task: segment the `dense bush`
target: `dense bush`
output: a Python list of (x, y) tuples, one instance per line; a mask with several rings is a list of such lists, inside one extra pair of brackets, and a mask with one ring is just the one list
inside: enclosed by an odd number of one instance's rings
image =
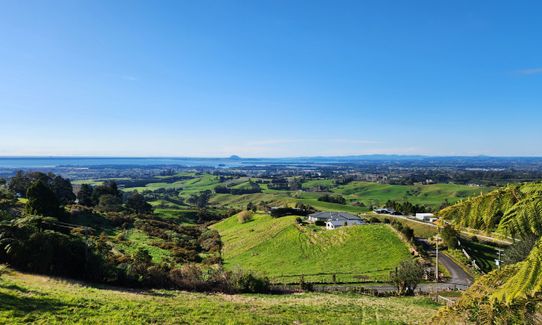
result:
[(420, 213), (429, 212), (430, 209), (428, 207), (421, 205), (415, 205), (407, 201), (403, 202), (399, 202), (391, 200), (388, 200), (385, 205), (386, 208), (393, 209), (397, 212), (403, 215), (413, 215), (417, 213)]
[(407, 240), (413, 242), (415, 237), (414, 234), (414, 230), (408, 226), (404, 225), (403, 224), (395, 220), (391, 222), (391, 225), (397, 230), (403, 234)]
[(346, 204), (346, 199), (340, 195), (334, 195), (326, 194), (318, 198), (318, 201), (340, 204)]
[(313, 212), (309, 211), (311, 210), (306, 210), (297, 208), (283, 207), (278, 207), (274, 208), (271, 208), (269, 212), (270, 215), (275, 218), (292, 215), (303, 216), (305, 216)]

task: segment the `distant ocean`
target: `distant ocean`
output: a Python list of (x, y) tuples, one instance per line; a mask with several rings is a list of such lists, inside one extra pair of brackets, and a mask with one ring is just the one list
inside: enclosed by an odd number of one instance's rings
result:
[[(15, 169), (19, 168), (23, 169), (44, 168), (76, 167), (109, 166), (180, 166), (193, 167), (197, 166), (212, 167), (221, 167), (219, 166), (231, 167), (243, 165), (243, 160), (238, 159), (218, 158), (138, 158), (104, 157), (0, 157), (0, 168), (4, 168)], [(252, 163), (258, 162), (253, 160)]]

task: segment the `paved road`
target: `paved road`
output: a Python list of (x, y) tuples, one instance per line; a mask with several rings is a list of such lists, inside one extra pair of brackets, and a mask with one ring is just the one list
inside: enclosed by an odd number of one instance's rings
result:
[(444, 253), (439, 253), (439, 260), (446, 268), (449, 272), (451, 276), (450, 280), (447, 282), (459, 285), (469, 286), (473, 283), (473, 278), (467, 273), (448, 256)]
[[(512, 244), (512, 239), (506, 239), (508, 240), (487, 236), (483, 235), (463, 230), (461, 230), (460, 233), (468, 237), (475, 236), (479, 239), (483, 241), (490, 242), (502, 245), (508, 245)], [(394, 218), (401, 219), (417, 223), (436, 228), (438, 226), (436, 224), (421, 221), (404, 216), (399, 215), (379, 214), (377, 215), (384, 216)]]
[[(471, 285), (474, 279), (466, 272), (448, 256), (444, 253), (439, 250), (439, 261), (449, 272), (451, 277), (448, 283), (467, 287)], [(427, 239), (420, 238), (416, 238), (417, 241), (423, 244), (424, 249), (430, 256), (435, 257), (436, 253), (435, 248), (429, 243)]]

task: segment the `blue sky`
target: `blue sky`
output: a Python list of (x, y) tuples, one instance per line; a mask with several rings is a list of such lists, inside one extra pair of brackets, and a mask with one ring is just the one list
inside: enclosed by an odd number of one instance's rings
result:
[(227, 156), (232, 154), (253, 157), (371, 154), (376, 153), (450, 155), (542, 155), (542, 1), (276, 1), (12, 1), (0, 1), (0, 155), (204, 156)]

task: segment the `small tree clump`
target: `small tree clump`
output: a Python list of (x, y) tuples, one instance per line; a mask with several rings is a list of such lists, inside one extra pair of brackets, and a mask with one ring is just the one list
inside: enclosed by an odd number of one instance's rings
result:
[(414, 260), (407, 260), (400, 263), (396, 270), (391, 272), (390, 276), (390, 280), (396, 287), (399, 295), (413, 295), (416, 288), (422, 279), (424, 272), (423, 267), (418, 263)]
[(252, 220), (253, 216), (253, 212), (251, 211), (246, 210), (241, 212), (238, 215), (238, 222), (242, 224), (243, 224)]

